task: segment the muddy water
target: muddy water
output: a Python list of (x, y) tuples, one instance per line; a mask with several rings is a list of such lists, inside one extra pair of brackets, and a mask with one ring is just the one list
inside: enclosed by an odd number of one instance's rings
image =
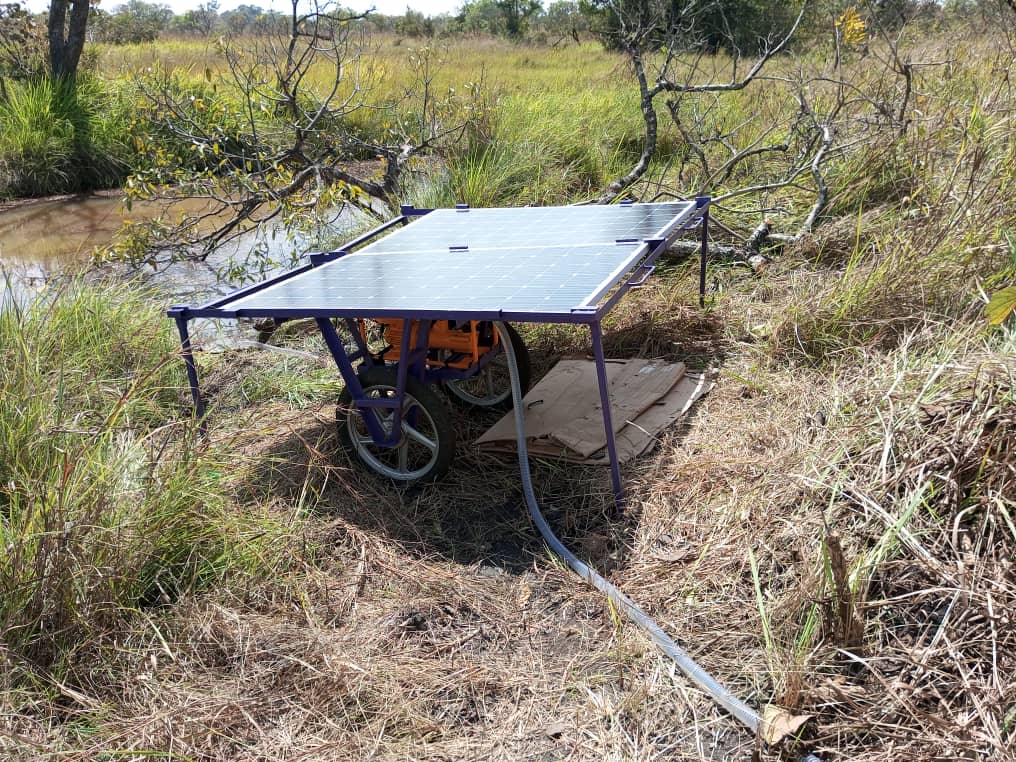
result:
[[(0, 311), (15, 305), (26, 305), (38, 297), (45, 298), (54, 291), (48, 284), (54, 277), (88, 265), (94, 249), (109, 244), (125, 220), (142, 221), (183, 211), (192, 214), (206, 211), (206, 203), (197, 198), (175, 207), (168, 213), (163, 205), (155, 203), (136, 203), (129, 213), (125, 212), (118, 194), (65, 197), (58, 199), (31, 201), (0, 208)], [(230, 261), (242, 261), (257, 242), (253, 233), (228, 243), (212, 253), (207, 262), (177, 262), (156, 271), (146, 266), (139, 272), (118, 268), (125, 277), (140, 277), (152, 290), (152, 297), (163, 308), (172, 304), (201, 304), (241, 284), (221, 281), (219, 274)], [(199, 319), (191, 323), (192, 339), (199, 350), (223, 351), (242, 346), (256, 335), (251, 327), (234, 321)], [(287, 236), (281, 229), (264, 237), (259, 252), (278, 264), (263, 273), (247, 276), (243, 281), (257, 280), (291, 266), (298, 255), (314, 248), (309, 241)], [(353, 231), (364, 224), (367, 216), (348, 209), (337, 212), (328, 232), (331, 237), (350, 238)]]
[[(0, 262), (10, 267), (36, 266), (49, 270), (62, 269), (69, 265), (85, 261), (96, 248), (108, 244), (126, 219), (144, 221), (164, 212), (164, 208), (154, 203), (137, 203), (129, 213), (124, 211), (119, 194), (103, 194), (64, 197), (48, 200), (27, 201), (0, 210)], [(201, 210), (205, 202), (192, 201), (178, 207), (179, 211), (194, 213)]]
[(119, 198), (75, 197), (70, 199), (34, 201), (0, 211), (0, 262), (11, 267), (38, 266), (48, 270), (84, 260), (96, 246), (108, 243), (122, 222)]
[[(0, 281), (0, 308), (14, 300), (23, 302), (43, 288), (47, 279), (53, 275), (87, 265), (95, 249), (108, 244), (126, 219), (137, 222), (167, 214), (165, 207), (157, 203), (135, 203), (129, 212), (125, 211), (118, 193), (74, 196), (47, 200), (29, 201), (0, 208), (0, 271), (7, 275), (7, 282)], [(231, 259), (240, 260), (255, 242), (252, 235), (232, 242), (213, 254), (207, 263), (180, 262), (158, 271), (147, 270), (139, 274), (166, 296), (167, 301), (199, 303), (212, 295), (226, 292), (238, 284), (222, 283), (215, 273)], [(268, 236), (268, 257), (288, 267), (295, 254), (310, 248), (309, 243), (280, 235)], [(180, 212), (193, 214), (205, 211), (206, 204), (199, 198), (175, 205), (168, 213), (171, 218)], [(337, 234), (357, 223), (353, 215), (343, 213), (338, 216), (333, 230)]]
[[(0, 285), (0, 309), (12, 303), (27, 303), (35, 294), (45, 291), (47, 281), (55, 275), (80, 269), (88, 265), (95, 250), (110, 243), (125, 220), (144, 221), (165, 213), (164, 207), (154, 203), (137, 203), (128, 214), (123, 207), (120, 195), (114, 192), (18, 202), (0, 209), (0, 269), (6, 277)], [(179, 263), (163, 273), (141, 273), (169, 296), (185, 297), (189, 290), (197, 294), (213, 293), (222, 289), (210, 267)], [(205, 205), (199, 201), (179, 207), (180, 211), (197, 212)]]

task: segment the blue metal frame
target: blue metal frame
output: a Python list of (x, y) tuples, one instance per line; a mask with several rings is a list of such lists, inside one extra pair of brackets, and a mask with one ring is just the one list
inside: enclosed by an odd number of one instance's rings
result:
[[(355, 320), (364, 316), (338, 306), (321, 309), (255, 309), (229, 310), (230, 303), (341, 257), (391, 229), (434, 210), (403, 206), (400, 216), (346, 243), (338, 250), (309, 254), (309, 262), (265, 281), (241, 289), (199, 307), (178, 304), (167, 311), (176, 322), (195, 411), (204, 431), (206, 410), (202, 397), (187, 323), (194, 318), (270, 317), (278, 319), (313, 318), (376, 445), (394, 448), (398, 443), (406, 381), (411, 373), (425, 383), (471, 377), (493, 359), (495, 351), (488, 352), (468, 370), (426, 367), (430, 326), (437, 319), (589, 324), (603, 416), (614, 496), (619, 507), (624, 501), (611, 412), (601, 324), (610, 309), (630, 290), (642, 286), (655, 271), (657, 260), (683, 232), (700, 229), (699, 305), (704, 305), (708, 241), (709, 197), (698, 197), (687, 215), (675, 219), (640, 246), (585, 299), (568, 314), (529, 312), (494, 311), (372, 310), (370, 317), (397, 318), (404, 320), (397, 367), (397, 385), (395, 398), (367, 399), (353, 363), (368, 366), (384, 362), (371, 354), (360, 333)], [(348, 352), (331, 321), (342, 318), (357, 348)], [(394, 419), (387, 435), (373, 411), (391, 408)], [(469, 211), (467, 205), (456, 205), (457, 211)], [(412, 336), (413, 324), (418, 325), (415, 341)], [(634, 243), (629, 238), (617, 243)]]

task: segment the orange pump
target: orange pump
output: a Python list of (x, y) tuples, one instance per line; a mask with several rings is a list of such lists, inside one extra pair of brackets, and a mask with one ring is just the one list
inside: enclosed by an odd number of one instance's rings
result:
[[(431, 367), (446, 367), (465, 369), (479, 361), (480, 357), (498, 345), (498, 335), (489, 321), (465, 321), (442, 320), (433, 322), (429, 331), (427, 365)], [(380, 352), (381, 358), (390, 351), (399, 354), (404, 323), (403, 319), (387, 318), (372, 319), (382, 327), (384, 338), (388, 346)], [(411, 342), (415, 344), (419, 321), (414, 320), (411, 329)], [(359, 325), (361, 335), (367, 341), (366, 322), (361, 319)]]

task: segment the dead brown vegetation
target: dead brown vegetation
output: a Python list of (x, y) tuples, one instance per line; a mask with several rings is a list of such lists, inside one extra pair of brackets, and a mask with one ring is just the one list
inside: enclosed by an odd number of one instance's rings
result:
[[(721, 383), (687, 424), (663, 439), (654, 457), (626, 470), (631, 506), (623, 517), (614, 517), (604, 472), (539, 462), (535, 476), (541, 502), (564, 539), (646, 607), (703, 665), (758, 707), (768, 701), (817, 716), (804, 733), (818, 754), (870, 759), (968, 755), (1003, 758), (1012, 739), (1016, 638), (1010, 619), (1015, 600), (1012, 451), (1016, 429), (1011, 396), (1013, 366), (980, 348), (975, 332), (931, 356), (917, 335), (862, 367), (811, 369), (759, 362), (761, 345), (750, 336), (755, 277), (733, 273), (726, 287), (736, 296), (710, 316), (692, 317), (688, 307), (651, 320), (644, 309), (651, 302), (687, 303), (695, 285), (679, 267), (627, 304), (607, 333), (615, 350), (676, 358), (697, 340), (701, 366), (718, 366)], [(268, 400), (232, 415), (213, 433), (251, 466), (236, 485), (238, 497), (286, 519), (312, 507), (289, 574), (225, 595), (207, 594), (139, 616), (136, 629), (87, 646), (93, 656), (53, 688), (60, 697), (50, 710), (25, 705), (4, 719), (3, 746), (12, 759), (31, 759), (42, 748), (78, 760), (108, 749), (200, 760), (471, 759), (739, 759), (751, 757), (755, 743), (669, 666), (643, 637), (547, 554), (525, 517), (514, 464), (466, 447), (443, 483), (401, 492), (334, 458), (331, 407), (296, 408)], [(539, 366), (585, 346), (583, 334), (529, 332)], [(464, 442), (483, 431), (484, 422), (462, 417), (457, 420)], [(788, 307), (777, 280), (765, 310)], [(760, 586), (752, 582), (749, 548), (759, 567)], [(238, 393), (223, 377), (222, 398)]]

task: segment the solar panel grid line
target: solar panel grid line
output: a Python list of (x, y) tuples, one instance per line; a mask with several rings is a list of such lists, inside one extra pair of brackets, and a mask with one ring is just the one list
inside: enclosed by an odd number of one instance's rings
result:
[[(644, 249), (640, 248), (631, 258), (619, 264), (617, 268), (606, 278), (602, 281), (583, 303), (577, 306), (576, 310), (587, 309), (597, 303), (614, 288), (620, 284), (622, 276), (626, 273), (640, 266), (639, 261), (653, 254), (654, 248), (647, 244)], [(684, 224), (694, 213), (696, 206), (694, 202), (685, 202), (679, 214), (675, 216), (661, 228), (657, 232), (653, 239), (669, 242), (679, 235)]]
[[(517, 247), (580, 243), (597, 244), (635, 237), (639, 240), (660, 237), (673, 227), (674, 218), (687, 217), (694, 208), (694, 202), (667, 203), (620, 206), (524, 207), (520, 208), (470, 209), (466, 215), (457, 210), (440, 209), (435, 210), (404, 227), (364, 247), (361, 251), (443, 249), (450, 245), (468, 245), (472, 248), (502, 245), (507, 241)], [(440, 245), (420, 246), (421, 241), (437, 241)]]
[[(625, 273), (633, 268), (640, 259), (652, 253), (653, 247), (647, 246), (644, 251), (640, 250), (627, 260), (621, 263), (596, 289), (581, 305), (577, 306), (576, 310), (586, 309), (595, 304), (613, 288), (620, 284), (620, 279)], [(659, 228), (654, 235), (646, 237), (647, 244), (650, 240), (671, 240), (679, 235), (681, 228), (686, 220), (692, 216), (697, 206), (696, 202), (683, 202), (679, 204), (665, 204), (660, 206), (676, 213)], [(641, 208), (651, 207), (654, 205), (641, 205)], [(628, 208), (640, 208), (634, 205)]]
[[(609, 273), (618, 260), (615, 252), (594, 251), (592, 256), (589, 249), (559, 249), (555, 253), (573, 255), (564, 257), (548, 255), (547, 250), (530, 250), (525, 253), (504, 251), (497, 257), (459, 253), (436, 261), (433, 256), (411, 252), (380, 260), (351, 256), (334, 261), (296, 279), (283, 282), (257, 293), (252, 299), (239, 299), (230, 306), (238, 310), (254, 307), (279, 308), (303, 305), (309, 308), (324, 308), (330, 304), (352, 309), (368, 309), (386, 304), (409, 308), (451, 308), (478, 304), (495, 311), (502, 300), (509, 299), (515, 304), (528, 292), (533, 309), (544, 308), (551, 302), (553, 311), (565, 312), (581, 302), (598, 280)], [(534, 295), (537, 291), (543, 295), (538, 300)]]
[(634, 267), (635, 263), (645, 258), (650, 252), (650, 247), (645, 244), (641, 244), (631, 257), (622, 262), (605, 278), (600, 282), (592, 292), (587, 294), (581, 303), (576, 305), (576, 309), (588, 308), (595, 304), (613, 288), (619, 284), (619, 280)]

